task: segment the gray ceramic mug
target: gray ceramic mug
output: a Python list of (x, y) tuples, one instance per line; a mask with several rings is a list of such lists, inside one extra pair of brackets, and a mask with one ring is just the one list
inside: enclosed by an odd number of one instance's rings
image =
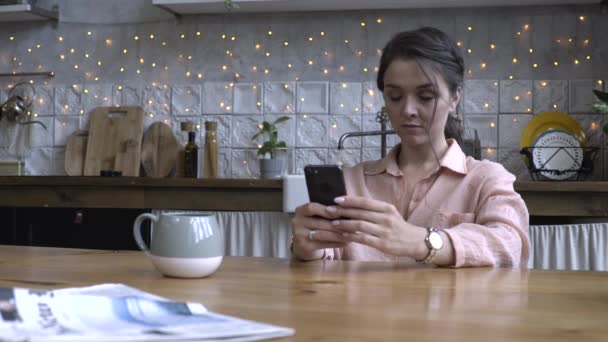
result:
[[(202, 214), (162, 212), (158, 215), (147, 213), (139, 215), (134, 222), (133, 231), (135, 239), (139, 248), (144, 251), (159, 272), (165, 275), (174, 277), (191, 278), (205, 277), (215, 272), (220, 265), (224, 255), (224, 237), (223, 230), (219, 225), (215, 216), (211, 214)], [(148, 218), (154, 222), (151, 232), (150, 248), (146, 245), (141, 236), (141, 223)]]

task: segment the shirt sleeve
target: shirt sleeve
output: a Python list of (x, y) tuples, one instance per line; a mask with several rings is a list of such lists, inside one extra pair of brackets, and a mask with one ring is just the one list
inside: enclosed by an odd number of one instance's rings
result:
[(513, 188), (515, 177), (498, 164), (479, 172), (482, 176), (479, 182), (480, 192), (474, 223), (461, 223), (443, 231), (450, 237), (455, 253), (455, 267), (484, 266), (513, 267), (526, 267), (529, 256), (530, 244), (528, 233), (529, 223), (529, 214), (526, 206), (520, 195)]

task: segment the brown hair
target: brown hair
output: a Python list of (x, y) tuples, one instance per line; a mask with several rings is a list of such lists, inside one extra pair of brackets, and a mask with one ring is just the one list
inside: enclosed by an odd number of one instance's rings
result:
[[(436, 88), (437, 86), (429, 71), (432, 70), (442, 76), (445, 81), (452, 96), (456, 94), (457, 90), (463, 87), (464, 71), (464, 60), (458, 46), (449, 36), (439, 29), (429, 27), (426, 27), (411, 31), (406, 31), (398, 33), (387, 43), (382, 52), (377, 78), (377, 86), (380, 91), (384, 91), (384, 75), (391, 62), (397, 59), (406, 60), (415, 60)], [(458, 105), (456, 109), (456, 118), (449, 114), (444, 133), (446, 138), (452, 138), (462, 145), (462, 132)], [(436, 108), (438, 99), (434, 99)]]

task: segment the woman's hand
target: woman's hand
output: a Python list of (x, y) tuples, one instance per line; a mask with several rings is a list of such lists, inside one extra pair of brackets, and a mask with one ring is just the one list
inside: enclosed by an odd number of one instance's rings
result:
[(345, 239), (338, 230), (332, 225), (330, 220), (333, 218), (331, 211), (328, 211), (327, 207), (317, 203), (307, 203), (296, 208), (295, 215), (291, 220), (293, 232), (293, 252), (296, 257), (305, 260), (309, 260), (320, 259), (323, 255), (323, 249), (328, 248), (337, 248), (344, 247), (345, 243)]
[[(398, 256), (409, 256), (419, 260), (424, 259), (429, 252), (424, 241), (428, 231), (424, 228), (415, 226), (405, 221), (394, 205), (369, 198), (353, 196), (344, 196), (336, 199), (337, 206), (326, 207), (325, 209), (333, 219), (330, 224), (333, 229), (342, 232), (342, 241), (355, 242), (375, 248), (385, 253)], [(339, 219), (345, 217), (350, 219)]]

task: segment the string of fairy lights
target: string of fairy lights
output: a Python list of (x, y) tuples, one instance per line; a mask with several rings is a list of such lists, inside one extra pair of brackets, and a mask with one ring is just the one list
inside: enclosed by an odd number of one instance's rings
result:
[[(85, 45), (71, 46), (67, 41), (74, 41), (73, 36), (84, 32), (71, 31), (63, 34), (55, 32), (53, 41), (20, 42), (17, 33), (4, 36), (5, 51), (15, 51), (3, 64), (11, 68), (13, 73), (34, 69), (40, 72), (59, 63), (67, 65), (82, 81), (72, 85), (73, 90), (95, 98), (104, 104), (110, 100), (105, 94), (95, 94), (86, 87), (91, 84), (109, 82), (116, 83), (116, 75), (124, 80), (116, 88), (121, 91), (124, 83), (142, 83), (147, 86), (167, 89), (168, 85), (160, 80), (149, 80), (150, 75), (174, 73), (193, 83), (204, 80), (212, 80), (200, 66), (200, 57), (192, 46), (206, 44), (206, 49), (220, 49), (222, 57), (213, 61), (214, 65), (205, 67), (210, 70), (226, 75), (231, 81), (226, 85), (227, 89), (242, 81), (249, 82), (250, 75), (256, 75), (256, 79), (277, 80), (274, 75), (291, 75), (283, 82), (300, 81), (303, 74), (313, 71), (318, 73), (320, 80), (339, 80), (341, 74), (354, 73), (373, 79), (373, 74), (378, 72), (377, 59), (381, 54), (380, 48), (362, 48), (352, 43), (363, 33), (376, 32), (383, 29), (386, 20), (381, 17), (369, 17), (339, 33), (321, 29), (289, 39), (275, 28), (259, 31), (257, 35), (240, 36), (229, 32), (213, 35), (204, 31), (204, 24), (196, 28), (187, 25), (172, 32), (136, 32), (127, 37), (106, 36), (103, 29), (85, 31)], [(554, 43), (570, 52), (567, 58), (548, 58), (545, 52), (540, 54), (531, 46), (527, 51), (528, 57), (517, 55), (510, 56), (513, 67), (528, 63), (533, 70), (549, 66), (557, 70), (566, 65), (577, 66), (593, 62), (591, 37), (579, 37), (575, 34), (571, 37), (555, 37)], [(461, 37), (455, 37), (465, 57), (472, 61), (476, 54), (480, 58), (503, 48), (489, 37), (484, 51), (474, 51), (473, 45), (465, 43), (470, 37), (462, 36), (475, 32), (476, 28), (469, 24), (462, 29)], [(27, 61), (34, 55), (47, 58), (45, 46), (56, 44), (54, 51), (60, 50), (54, 62), (47, 65), (40, 63), (30, 65)], [(481, 76), (480, 72), (490, 69), (491, 63), (487, 60), (482, 60), (470, 65), (466, 72), (469, 78)], [(343, 50), (348, 51), (353, 59), (364, 58), (355, 63), (346, 59), (336, 62), (336, 50), (330, 44), (341, 44)], [(513, 40), (521, 39), (535, 28), (527, 22), (513, 32)], [(305, 54), (288, 61), (280, 51), (296, 48)], [(528, 89), (524, 93), (513, 95), (513, 102), (525, 101), (532, 96), (532, 89)], [(170, 103), (155, 104), (149, 98), (144, 105), (161, 110), (170, 109)], [(232, 109), (231, 104), (224, 101), (218, 101), (218, 107), (228, 114)], [(584, 15), (576, 15), (577, 25), (590, 25), (588, 18)], [(505, 70), (504, 80), (517, 80), (517, 74)], [(31, 78), (27, 81), (32, 84), (48, 84), (48, 80)], [(253, 59), (245, 60), (239, 51), (253, 51)], [(542, 81), (541, 87), (550, 87), (551, 81)], [(370, 94), (369, 99), (374, 99), (374, 90), (364, 90)], [(492, 105), (486, 101), (482, 106), (487, 111)], [(360, 65), (360, 70), (354, 70), (348, 65)], [(17, 80), (12, 80), (5, 88), (11, 88)], [(372, 108), (372, 103), (363, 103), (364, 108)], [(186, 113), (196, 115), (192, 109), (186, 108)], [(177, 63), (168, 59), (175, 54)], [(496, 128), (496, 122), (490, 122), (490, 128)], [(151, 118), (158, 113), (148, 111)], [(553, 109), (560, 110), (557, 104), (553, 104)], [(257, 107), (262, 107), (261, 101), (257, 101)], [(532, 113), (532, 108), (526, 108), (526, 112)], [(352, 109), (356, 112), (361, 111), (359, 107)], [(370, 57), (376, 57), (373, 65)], [(303, 96), (296, 101), (305, 101)], [(582, 33), (589, 30), (575, 30)], [(335, 122), (330, 127), (337, 128)], [(602, 80), (597, 83), (603, 87)]]

